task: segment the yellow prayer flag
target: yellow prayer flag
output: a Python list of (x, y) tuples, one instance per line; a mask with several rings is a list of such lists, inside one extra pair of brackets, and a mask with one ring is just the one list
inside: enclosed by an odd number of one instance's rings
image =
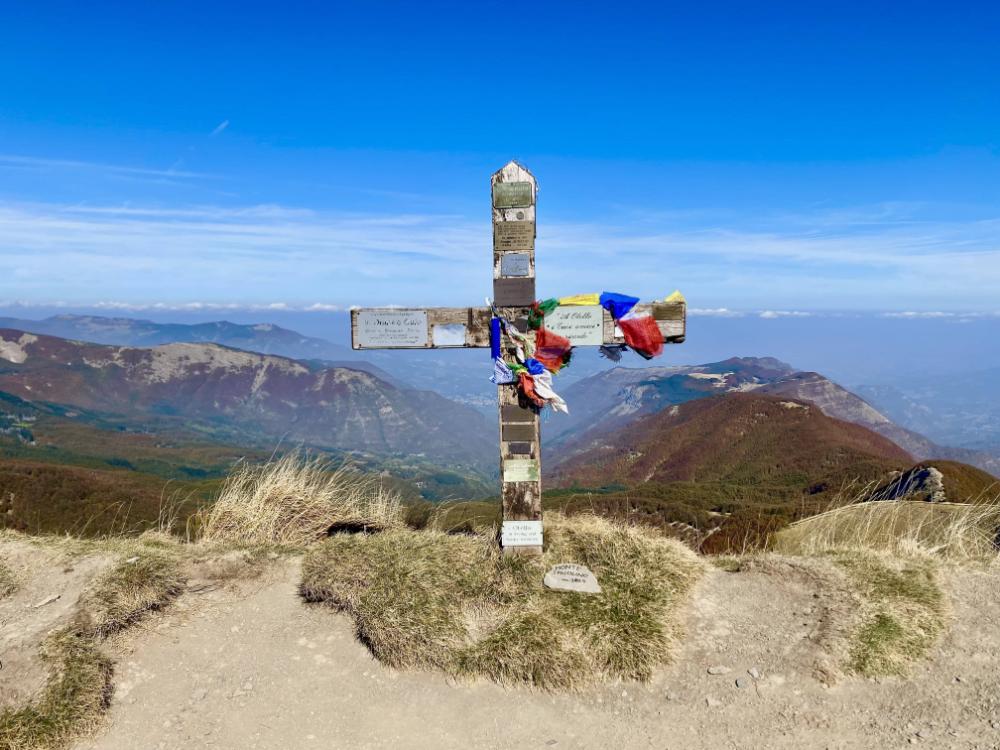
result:
[(664, 302), (669, 303), (686, 303), (686, 299), (679, 290), (675, 290), (674, 292), (664, 299)]
[(582, 294), (563, 297), (559, 298), (559, 305), (600, 305), (600, 293), (593, 293), (591, 294)]

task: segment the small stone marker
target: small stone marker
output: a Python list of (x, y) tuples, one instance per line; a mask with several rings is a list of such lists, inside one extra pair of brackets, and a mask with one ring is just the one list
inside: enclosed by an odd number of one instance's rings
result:
[(585, 566), (571, 563), (563, 563), (555, 566), (546, 573), (543, 579), (543, 584), (548, 588), (555, 590), (599, 594), (602, 590), (594, 574)]

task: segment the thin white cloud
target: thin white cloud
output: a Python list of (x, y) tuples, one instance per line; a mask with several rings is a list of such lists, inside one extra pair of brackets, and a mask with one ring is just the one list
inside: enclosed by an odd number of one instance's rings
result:
[[(292, 306), (399, 303), (404, 305), (479, 304), (492, 290), (490, 220), (443, 214), (349, 214), (269, 204), (248, 206), (136, 206), (0, 203), (0, 296), (30, 299), (60, 298), (77, 304), (101, 296), (107, 299), (178, 304), (191, 300), (233, 300), (244, 307), (280, 299)], [(803, 229), (799, 222), (765, 228), (699, 227), (688, 229), (645, 223), (638, 227), (551, 221), (540, 225), (536, 257), (540, 297), (606, 290), (636, 294), (644, 299), (661, 298), (677, 287), (689, 298), (691, 316), (732, 317), (754, 313), (767, 319), (790, 316), (813, 308), (850, 309), (945, 310), (960, 306), (993, 310), (1000, 295), (1000, 219), (969, 222), (899, 222), (855, 232), (848, 227), (818, 222), (818, 228)]]
[(216, 137), (228, 128), (231, 122), (227, 119), (224, 120), (215, 127), (210, 134), (210, 137)]
[(816, 313), (801, 311), (773, 310), (767, 310), (759, 312), (759, 317), (763, 319), (796, 318), (813, 317)]
[(727, 308), (688, 308), (688, 315), (698, 317), (721, 317), (725, 318), (744, 317), (746, 313), (739, 311), (731, 310)]
[(73, 160), (43, 158), (6, 154), (0, 154), (0, 168), (4, 165), (23, 168), (89, 170), (122, 175), (164, 178), (211, 178), (217, 176), (203, 173), (179, 170), (171, 168), (165, 169), (155, 169)]

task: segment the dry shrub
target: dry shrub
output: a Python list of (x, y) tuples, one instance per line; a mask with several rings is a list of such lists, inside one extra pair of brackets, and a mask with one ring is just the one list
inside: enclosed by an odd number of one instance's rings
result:
[(851, 504), (796, 522), (773, 537), (773, 549), (786, 553), (812, 555), (838, 550), (863, 550), (900, 555), (929, 555), (954, 562), (977, 562), (996, 563), (998, 559), (997, 536), (1000, 525), (1000, 502), (971, 504), (933, 503), (914, 501), (876, 501)]
[(392, 528), (403, 524), (399, 496), (384, 487), (377, 477), (358, 475), (344, 467), (334, 468), (325, 459), (305, 457), (297, 453), (290, 453), (279, 459), (260, 465), (241, 464), (229, 475), (215, 503), (198, 517), (200, 537), (205, 541), (244, 544), (271, 544), (304, 545), (315, 541), (340, 528), (372, 529), (377, 530)]
[[(377, 535), (337, 535), (312, 549), (304, 560), (302, 592), (306, 600), (331, 604), (354, 615), (359, 636), (379, 660), (394, 667), (437, 668), (456, 676), (484, 676), (502, 684), (530, 684), (547, 689), (574, 689), (604, 677), (649, 680), (655, 667), (669, 660), (677, 642), (680, 607), (705, 567), (695, 554), (681, 543), (648, 530), (625, 527), (599, 518), (546, 516), (546, 548), (543, 557), (503, 556), (489, 537), (400, 529)], [(586, 565), (597, 575), (604, 592), (599, 595), (551, 591), (542, 586), (542, 576), (550, 566), (567, 561)]]

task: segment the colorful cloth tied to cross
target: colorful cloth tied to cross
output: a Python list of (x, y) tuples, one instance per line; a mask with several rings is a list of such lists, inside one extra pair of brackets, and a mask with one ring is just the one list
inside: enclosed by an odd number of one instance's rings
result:
[[(600, 347), (602, 355), (616, 362), (620, 360), (623, 352), (629, 348), (648, 360), (663, 353), (665, 339), (652, 313), (639, 314), (634, 310), (640, 298), (612, 292), (598, 294), (582, 294), (536, 301), (529, 310), (527, 318), (528, 329), (535, 332), (533, 338), (519, 330), (495, 310), (491, 325), (491, 352), (494, 362), (494, 372), (490, 379), (495, 384), (516, 384), (525, 398), (538, 407), (550, 406), (556, 411), (569, 412), (566, 403), (552, 388), (552, 377), (571, 362), (573, 348), (570, 340), (545, 327), (545, 317), (561, 306), (600, 306), (609, 312), (624, 340), (625, 344), (605, 344)], [(501, 347), (501, 336), (505, 333), (514, 344), (515, 362), (509, 363), (504, 359)], [(684, 301), (679, 292), (675, 292), (664, 300), (669, 302)]]

